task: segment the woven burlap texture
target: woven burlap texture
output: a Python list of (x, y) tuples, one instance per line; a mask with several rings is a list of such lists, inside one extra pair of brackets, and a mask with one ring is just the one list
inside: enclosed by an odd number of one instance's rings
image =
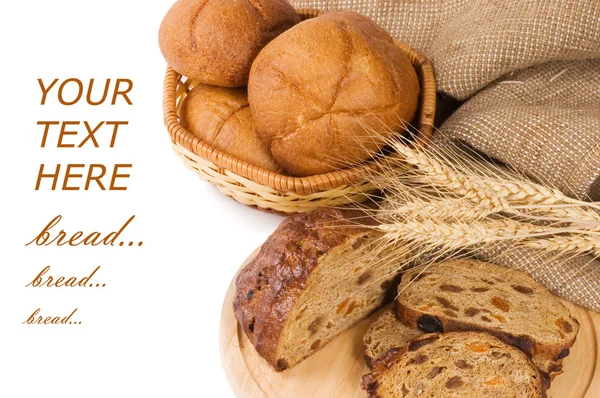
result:
[(511, 73), (491, 84), (459, 108), (441, 127), (435, 141), (442, 146), (442, 137), (462, 141), (493, 158), (508, 164), (543, 183), (556, 187), (565, 193), (578, 198), (600, 200), (600, 60), (577, 61), (548, 63)]
[(397, 39), (404, 41), (428, 56), (435, 68), (439, 90), (457, 99), (463, 100), (506, 73), (551, 61), (578, 60), (600, 58), (600, 0), (387, 0), (307, 0), (292, 2), (297, 7), (317, 8), (325, 11), (342, 9), (356, 11), (370, 17)]
[[(572, 196), (584, 199), (600, 200), (600, 0), (307, 0), (292, 2), (297, 7), (316, 8), (325, 11), (345, 9), (359, 12), (370, 17), (394, 36), (422, 52), (431, 60), (434, 67), (439, 91), (450, 98), (467, 101), (441, 126), (432, 145), (443, 146), (446, 139), (457, 140), (513, 167), (546, 184), (557, 187)], [(545, 256), (528, 249), (503, 250), (482, 253), (481, 257), (510, 267), (526, 270), (559, 296), (600, 312), (600, 261), (587, 257), (568, 260)]]

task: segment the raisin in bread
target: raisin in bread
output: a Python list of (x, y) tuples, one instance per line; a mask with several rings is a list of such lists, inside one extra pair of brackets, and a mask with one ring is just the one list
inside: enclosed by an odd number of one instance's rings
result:
[(256, 258), (241, 271), (236, 281), (236, 291), (234, 299), (234, 312), (241, 326), (258, 353), (279, 371), (292, 367), (325, 345), (341, 332), (367, 316), (382, 305), (386, 300), (391, 301), (395, 294), (393, 281), (402, 265), (397, 261), (383, 261), (384, 253), (378, 247), (380, 234), (368, 225), (374, 223), (361, 212), (327, 209), (290, 217), (283, 222), (264, 244)]
[(468, 397), (507, 398), (535, 398), (544, 397), (548, 384), (546, 377), (532, 364), (523, 352), (502, 342), (489, 334), (476, 332), (456, 332), (443, 334), (428, 334), (418, 337), (400, 349), (392, 349), (382, 358), (374, 363), (373, 372), (364, 376), (361, 386), (368, 392), (370, 398), (407, 398), (411, 397), (426, 398)]
[(405, 323), (426, 332), (481, 331), (491, 334), (508, 344), (518, 347), (531, 356), (534, 363), (543, 371), (552, 375), (560, 373), (562, 369), (562, 359), (568, 355), (570, 347), (574, 344), (579, 328), (577, 320), (571, 316), (569, 310), (530, 276), (522, 272), (492, 264), (473, 260), (452, 260), (409, 270), (402, 277), (396, 302), (398, 317)]
[(363, 336), (364, 350), (364, 357), (367, 367), (372, 368), (372, 363), (376, 360), (380, 358), (392, 348), (403, 347), (407, 345), (409, 341), (424, 333), (417, 329), (409, 327), (398, 320), (396, 313), (392, 305), (386, 307), (374, 315)]

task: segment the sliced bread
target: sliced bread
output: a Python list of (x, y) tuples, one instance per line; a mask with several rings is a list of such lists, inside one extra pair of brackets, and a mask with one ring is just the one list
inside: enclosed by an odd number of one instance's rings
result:
[(392, 304), (373, 315), (373, 318), (366, 330), (363, 339), (365, 353), (364, 358), (368, 367), (372, 369), (372, 363), (376, 360), (380, 358), (392, 348), (403, 347), (407, 345), (409, 341), (424, 333), (419, 330), (408, 326), (399, 321)]
[(562, 369), (562, 359), (568, 355), (570, 347), (574, 344), (579, 328), (577, 320), (571, 316), (569, 310), (528, 274), (489, 263), (471, 260), (452, 260), (409, 270), (402, 277), (396, 302), (398, 317), (406, 324), (426, 332), (481, 331), (495, 336), (506, 343), (518, 347), (532, 357), (533, 362), (543, 371), (549, 374), (559, 374)]
[(523, 352), (502, 342), (489, 334), (476, 332), (456, 332), (441, 334), (427, 334), (416, 338), (401, 349), (392, 349), (382, 358), (374, 363), (373, 372), (364, 376), (361, 386), (368, 394), (370, 398), (407, 398), (411, 397), (426, 398), (469, 397), (504, 398), (535, 398), (544, 397), (548, 385), (547, 378), (531, 363)]
[(259, 354), (279, 371), (292, 367), (328, 343), (336, 336), (383, 305), (386, 300), (391, 301), (395, 295), (394, 280), (403, 264), (396, 261), (382, 261), (385, 254), (377, 248), (379, 233), (368, 225), (374, 223), (361, 212), (326, 209), (290, 217), (283, 222), (264, 244), (256, 258), (241, 270), (236, 282), (236, 289), (233, 308), (239, 323)]

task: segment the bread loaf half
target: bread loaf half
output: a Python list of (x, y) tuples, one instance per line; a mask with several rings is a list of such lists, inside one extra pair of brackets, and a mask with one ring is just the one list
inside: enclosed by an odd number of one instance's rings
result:
[(486, 333), (469, 332), (428, 334), (416, 338), (403, 347), (391, 350), (381, 359), (374, 363), (373, 372), (363, 377), (362, 386), (371, 398), (439, 398), (462, 397), (515, 398), (534, 398), (547, 397), (545, 392), (549, 385), (547, 378), (532, 364), (523, 352)]
[(406, 346), (409, 341), (423, 334), (420, 330), (407, 326), (398, 320), (395, 310), (392, 305), (386, 307), (374, 315), (372, 320), (367, 328), (363, 337), (363, 341), (365, 350), (365, 362), (370, 369), (374, 361), (380, 358), (391, 349)]
[(246, 88), (229, 88), (200, 84), (192, 89), (185, 98), (180, 111), (181, 124), (197, 137), (233, 156), (269, 170), (276, 172), (282, 172), (281, 168), (274, 161), (266, 146), (257, 134), (255, 129), (248, 102)]
[(395, 45), (390, 35), (365, 16), (352, 12), (332, 12), (302, 22), (281, 35), (266, 46), (252, 65), (248, 86), (251, 109), (259, 132), (269, 147), (276, 161), (293, 175), (304, 176), (328, 172), (364, 161), (373, 156), (391, 136), (404, 130), (407, 122), (412, 122), (418, 103), (420, 89), (418, 77), (413, 66), (403, 51)]
[(518, 347), (532, 357), (534, 363), (543, 371), (550, 374), (560, 373), (562, 369), (562, 359), (568, 355), (569, 349), (575, 342), (579, 328), (577, 320), (571, 316), (569, 310), (530, 276), (522, 272), (492, 264), (473, 260), (452, 260), (420, 268), (411, 269), (404, 274), (398, 288), (397, 311), (399, 318), (408, 325), (426, 332), (483, 331), (495, 336), (506, 343)]
[(235, 314), (242, 328), (260, 355), (279, 371), (292, 367), (328, 343), (337, 335), (368, 315), (383, 304), (401, 265), (397, 261), (373, 268), (368, 265), (384, 255), (373, 246), (379, 234), (367, 226), (373, 221), (364, 217), (364, 213), (329, 209), (293, 216), (285, 220), (263, 245), (257, 257), (241, 270), (236, 282), (236, 291), (233, 305)]
[(167, 13), (161, 25), (159, 33), (159, 44), (164, 57), (172, 68), (183, 75), (203, 83), (229, 87), (239, 87), (247, 84), (250, 67), (254, 59), (264, 46), (282, 32), (301, 21), (298, 14), (287, 0), (178, 0)]

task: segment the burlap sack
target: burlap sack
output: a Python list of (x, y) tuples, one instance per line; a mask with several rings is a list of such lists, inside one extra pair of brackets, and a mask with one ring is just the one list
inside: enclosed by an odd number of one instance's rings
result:
[(440, 91), (457, 99), (463, 100), (506, 73), (551, 61), (600, 58), (600, 0), (370, 0), (300, 0), (292, 2), (295, 6), (328, 10), (345, 9), (359, 12), (370, 17), (394, 37), (408, 43), (429, 57), (435, 68), (438, 87)]
[(491, 84), (459, 108), (441, 127), (435, 141), (436, 145), (443, 145), (443, 137), (462, 141), (494, 158), (525, 172), (535, 179), (558, 188), (566, 194), (584, 199), (600, 200), (600, 60), (591, 60), (547, 63), (510, 74)]
[[(582, 198), (590, 197), (600, 201), (600, 59), (583, 61), (554, 62), (532, 67), (504, 77), (493, 83), (464, 104), (443, 124), (433, 143), (439, 147), (445, 146), (448, 139), (462, 141), (496, 159), (500, 160), (526, 172), (535, 179), (557, 187), (567, 194)], [(566, 259), (528, 249), (510, 249), (501, 245), (484, 251), (477, 256), (481, 259), (527, 271), (557, 295), (600, 312), (600, 262), (589, 256)]]
[[(566, 193), (579, 198), (600, 200), (600, 0), (302, 0), (292, 2), (297, 7), (316, 8), (324, 11), (342, 9), (357, 11), (372, 18), (396, 38), (406, 42), (425, 54), (433, 62), (439, 92), (459, 100), (468, 100), (441, 127), (432, 144), (443, 146), (446, 139), (458, 140), (547, 184), (558, 187)], [(481, 254), (482, 258), (528, 271), (558, 295), (600, 312), (600, 261), (585, 256), (567, 261), (524, 249), (495, 248)]]

